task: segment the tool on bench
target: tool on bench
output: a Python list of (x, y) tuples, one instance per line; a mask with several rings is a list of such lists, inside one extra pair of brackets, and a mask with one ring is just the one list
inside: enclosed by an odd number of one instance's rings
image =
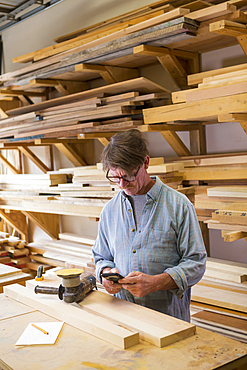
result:
[(89, 275), (81, 279), (80, 280), (80, 276), (83, 271), (82, 269), (62, 269), (55, 272), (57, 276), (62, 277), (62, 284), (60, 284), (59, 288), (42, 286), (37, 285), (34, 289), (35, 293), (51, 294), (58, 295), (59, 299), (63, 300), (67, 303), (79, 302), (83, 300), (87, 294), (95, 288), (97, 289), (96, 284), (96, 279), (93, 275)]
[(41, 264), (38, 268), (37, 272), (37, 276), (35, 278), (36, 281), (42, 281), (44, 279), (43, 274), (43, 267)]

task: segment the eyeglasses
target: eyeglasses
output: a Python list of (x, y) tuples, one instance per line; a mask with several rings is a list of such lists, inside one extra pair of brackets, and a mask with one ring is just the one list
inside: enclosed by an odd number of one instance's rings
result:
[(137, 171), (134, 175), (126, 176), (128, 175), (122, 176), (108, 176), (108, 174), (110, 170), (108, 170), (106, 174), (106, 178), (111, 182), (114, 183), (118, 183), (116, 184), (120, 183), (121, 179), (126, 182), (131, 182), (135, 181), (139, 171), (142, 166), (140, 166)]

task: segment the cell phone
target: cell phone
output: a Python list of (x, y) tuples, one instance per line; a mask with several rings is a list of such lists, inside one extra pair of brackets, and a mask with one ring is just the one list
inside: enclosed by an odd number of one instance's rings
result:
[(124, 278), (123, 276), (118, 273), (102, 273), (101, 276), (108, 280), (113, 281), (115, 283), (119, 282), (117, 281)]

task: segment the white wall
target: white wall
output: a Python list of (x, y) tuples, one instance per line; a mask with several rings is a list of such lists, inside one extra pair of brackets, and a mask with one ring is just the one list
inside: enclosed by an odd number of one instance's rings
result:
[[(19, 69), (27, 64), (12, 64), (12, 58), (52, 45), (54, 38), (66, 34), (107, 19), (154, 2), (149, 0), (96, 0), (92, 1), (84, 0), (66, 0), (8, 29), (2, 33), (4, 56), (3, 73)], [(247, 136), (239, 124), (233, 123), (225, 123), (223, 124), (207, 125), (206, 129), (207, 135), (207, 153), (218, 153), (247, 151)], [(201, 67), (203, 71), (247, 62), (246, 58), (240, 46), (226, 48), (202, 54)], [(212, 256), (229, 259), (234, 261), (247, 262), (246, 241), (242, 240), (232, 243), (224, 243), (219, 231), (211, 231), (210, 235)], [(93, 236), (97, 236), (97, 223), (84, 218), (61, 216), (61, 231)], [(175, 156), (174, 152), (159, 133), (150, 133), (145, 135), (149, 142), (151, 156), (163, 156), (167, 159)], [(152, 67), (141, 68), (141, 75), (169, 88), (174, 91), (174, 85), (161, 66)], [(55, 169), (73, 166), (58, 150), (54, 149), (56, 160)], [(47, 237), (41, 230), (31, 227), (31, 233), (35, 239)], [(41, 173), (38, 168), (31, 164), (29, 160), (25, 160), (25, 169), (34, 173)], [(189, 146), (189, 133), (178, 133), (187, 146)], [(42, 148), (33, 148), (34, 152), (42, 158), (44, 152)], [(96, 144), (96, 159), (100, 152), (103, 148), (101, 144)]]

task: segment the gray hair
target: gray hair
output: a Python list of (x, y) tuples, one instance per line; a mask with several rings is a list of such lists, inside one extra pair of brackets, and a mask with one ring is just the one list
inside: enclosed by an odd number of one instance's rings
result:
[(120, 168), (128, 174), (134, 169), (141, 166), (144, 162), (147, 155), (149, 155), (147, 144), (146, 140), (142, 136), (141, 132), (136, 129), (131, 129), (124, 132), (121, 132), (114, 135), (108, 145), (104, 149), (101, 156), (101, 160), (103, 164), (103, 170), (107, 171), (111, 168)]

